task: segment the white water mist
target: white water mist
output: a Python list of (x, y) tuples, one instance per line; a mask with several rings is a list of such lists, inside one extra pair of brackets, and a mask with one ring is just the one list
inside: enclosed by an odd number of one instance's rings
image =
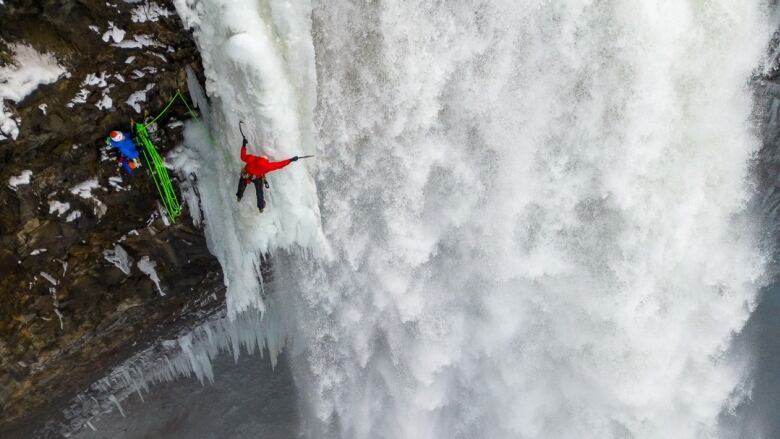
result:
[(300, 286), (311, 307), (303, 324), (310, 347), (307, 367), (300, 367), (314, 411), (326, 426), (338, 422), (338, 437), (700, 438), (716, 435), (716, 418), (741, 378), (720, 356), (749, 315), (764, 263), (751, 230), (738, 221), (749, 197), (749, 161), (758, 144), (747, 122), (752, 103), (746, 81), (762, 55), (769, 34), (757, 2), (632, 1), (384, 2), (324, 2), (314, 8), (315, 46), (318, 62), (318, 130), (323, 161), (319, 178), (325, 232), (337, 256), (333, 265), (311, 267), (314, 282)]
[[(740, 376), (720, 356), (749, 314), (765, 264), (744, 217), (749, 191), (749, 161), (758, 144), (747, 122), (752, 103), (745, 82), (762, 55), (769, 33), (758, 2), (714, 1), (429, 1), (309, 2), (176, 1), (178, 11), (195, 32), (205, 63), (218, 154), (202, 152), (199, 182), (210, 245), (225, 267), (230, 310), (262, 305), (254, 278), (260, 251), (275, 254), (280, 321), (295, 322), (295, 346), (304, 350), (291, 359), (311, 419), (305, 432), (311, 437), (384, 438), (505, 437), (540, 438), (705, 438), (717, 435), (716, 419), (739, 384)], [(275, 139), (268, 151), (289, 154), (317, 147), (318, 165), (278, 174), (267, 220), (228, 205), (237, 169), (237, 119), (253, 119), (252, 141)], [(315, 257), (299, 256), (299, 248), (313, 249)], [(198, 163), (197, 153), (183, 162)]]

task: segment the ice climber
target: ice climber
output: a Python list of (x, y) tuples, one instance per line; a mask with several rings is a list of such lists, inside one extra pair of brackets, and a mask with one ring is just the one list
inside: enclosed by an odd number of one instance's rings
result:
[(247, 141), (244, 137), (242, 144), (240, 156), (242, 161), (246, 163), (240, 174), (236, 196), (239, 203), (247, 186), (250, 182), (254, 183), (257, 199), (257, 206), (260, 212), (263, 212), (265, 205), (263, 190), (263, 186), (268, 187), (265, 177), (267, 173), (280, 169), (299, 159), (299, 157), (295, 156), (286, 160), (275, 162), (270, 162), (266, 156), (256, 156), (247, 153)]
[(107, 143), (118, 150), (120, 154), (120, 158), (118, 159), (118, 163), (126, 172), (131, 173), (141, 165), (137, 148), (130, 136), (120, 131), (111, 131)]

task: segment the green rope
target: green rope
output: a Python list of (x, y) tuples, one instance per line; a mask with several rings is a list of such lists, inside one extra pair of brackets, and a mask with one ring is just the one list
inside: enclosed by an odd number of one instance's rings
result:
[(164, 161), (151, 139), (148, 132), (148, 126), (155, 123), (169, 111), (177, 99), (182, 100), (190, 115), (200, 123), (197, 113), (195, 113), (179, 89), (176, 94), (166, 105), (160, 113), (148, 123), (136, 123), (135, 127), (137, 138), (144, 147), (142, 150), (145, 161), (149, 167), (154, 182), (163, 204), (173, 223), (182, 211), (182, 206), (177, 197), (169, 174)]
[(146, 125), (137, 122), (136, 127), (137, 138), (143, 146), (143, 152), (145, 161), (149, 167), (154, 182), (164, 207), (172, 221), (175, 222), (177, 217), (182, 213), (182, 206), (177, 197), (163, 158), (161, 157), (149, 136)]
[(173, 97), (166, 105), (160, 113), (156, 117), (146, 124), (147, 126), (155, 123), (168, 112), (177, 99), (180, 99), (187, 109), (190, 115), (197, 120), (199, 120), (197, 113), (191, 108), (187, 100), (186, 100), (179, 89)]

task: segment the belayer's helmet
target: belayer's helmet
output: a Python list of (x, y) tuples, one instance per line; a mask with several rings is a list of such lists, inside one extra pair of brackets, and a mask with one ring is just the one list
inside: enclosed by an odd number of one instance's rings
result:
[(124, 140), (124, 135), (119, 131), (111, 131), (110, 133), (110, 137), (113, 141), (118, 142)]

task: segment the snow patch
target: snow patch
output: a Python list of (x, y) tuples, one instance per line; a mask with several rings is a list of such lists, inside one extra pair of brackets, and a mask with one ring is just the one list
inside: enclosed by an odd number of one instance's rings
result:
[(55, 200), (51, 200), (53, 201), (49, 201), (49, 214), (53, 214), (56, 212), (59, 217), (70, 209), (70, 204), (66, 202), (62, 202)]
[(123, 180), (121, 176), (111, 176), (113, 177), (109, 177), (109, 185), (115, 189), (117, 191), (125, 191), (129, 189), (122, 186)]
[(131, 17), (132, 21), (136, 23), (144, 23), (148, 21), (157, 22), (161, 18), (167, 17), (173, 14), (173, 12), (153, 2), (149, 2), (136, 6), (131, 12), (132, 16)]
[(111, 160), (111, 156), (110, 155), (113, 149), (114, 149), (110, 144), (108, 140), (106, 140), (103, 144), (103, 146), (99, 149), (100, 155), (100, 160), (103, 161), (107, 161)]
[(108, 94), (104, 94), (102, 98), (99, 102), (95, 103), (97, 108), (102, 110), (109, 109), (113, 107), (113, 101)]
[(81, 83), (82, 86), (96, 86), (100, 88), (104, 88), (108, 85), (106, 80), (107, 78), (107, 73), (104, 71), (98, 75), (93, 73), (89, 73)]
[(8, 184), (13, 190), (17, 190), (18, 186), (30, 184), (32, 174), (32, 170), (23, 170), (21, 174), (17, 176), (14, 176), (9, 179)]
[(46, 248), (40, 248), (33, 250), (30, 254), (30, 256), (34, 256), (48, 251), (47, 250)]
[[(85, 104), (91, 92), (87, 87), (99, 88), (102, 89), (102, 98), (94, 104), (98, 109), (103, 110), (109, 109), (113, 107), (113, 101), (109, 94), (110, 89), (114, 87), (108, 83), (108, 79), (113, 76), (104, 71), (99, 73), (89, 73), (80, 84), (82, 88), (65, 107), (72, 108), (78, 104)], [(121, 78), (121, 75), (112, 75), (120, 79), (123, 83), (125, 78)]]
[(43, 103), (38, 106), (39, 110), (45, 115), (47, 114), (47, 104)]
[(113, 44), (111, 46), (127, 49), (136, 49), (145, 47), (150, 46), (157, 46), (160, 44), (148, 35), (143, 34), (141, 35), (134, 35), (132, 40), (126, 40)]
[(21, 44), (10, 44), (9, 48), (14, 55), (13, 63), (0, 67), (0, 141), (9, 137), (15, 140), (18, 139), (20, 119), (13, 114), (4, 104), (5, 99), (18, 103), (35, 90), (39, 85), (54, 83), (62, 76), (68, 72), (60, 65), (52, 54), (37, 52), (32, 46)]
[(99, 187), (98, 180), (94, 178), (83, 182), (71, 188), (70, 192), (84, 199), (88, 199), (93, 198), (91, 191)]
[(99, 219), (103, 217), (107, 211), (107, 206), (99, 200), (96, 198), (91, 198), (94, 203), (93, 212), (97, 217)]
[(72, 222), (81, 217), (81, 212), (77, 210), (76, 210), (72, 212), (66, 217), (66, 222)]
[(156, 262), (150, 260), (148, 256), (145, 256), (136, 264), (139, 269), (148, 276), (154, 283), (158, 291), (161, 296), (166, 296), (160, 286), (160, 280), (155, 270)]
[(155, 85), (155, 83), (149, 83), (145, 89), (132, 93), (127, 100), (126, 103), (134, 109), (137, 113), (141, 113), (141, 108), (139, 104), (141, 102), (145, 102), (147, 98), (147, 92), (151, 90)]
[(129, 276), (133, 262), (133, 260), (125, 250), (120, 246), (120, 245), (116, 244), (113, 250), (104, 250), (103, 255), (105, 260), (111, 263), (121, 270), (125, 274)]
[[(96, 179), (93, 178), (71, 188), (70, 192), (84, 199), (88, 199), (92, 201), (94, 205), (93, 212), (99, 218), (106, 214), (107, 206), (98, 199), (92, 194), (92, 191), (100, 187)], [(73, 211), (66, 219), (68, 223), (80, 217), (81, 213), (77, 211)]]
[(115, 43), (120, 43), (124, 40), (126, 33), (127, 32), (115, 26), (114, 22), (109, 22), (108, 30), (103, 34), (102, 38), (104, 42), (109, 42), (112, 38)]
[(90, 94), (90, 91), (86, 89), (81, 89), (71, 100), (65, 107), (72, 108), (78, 104), (82, 104), (86, 103), (87, 98)]

